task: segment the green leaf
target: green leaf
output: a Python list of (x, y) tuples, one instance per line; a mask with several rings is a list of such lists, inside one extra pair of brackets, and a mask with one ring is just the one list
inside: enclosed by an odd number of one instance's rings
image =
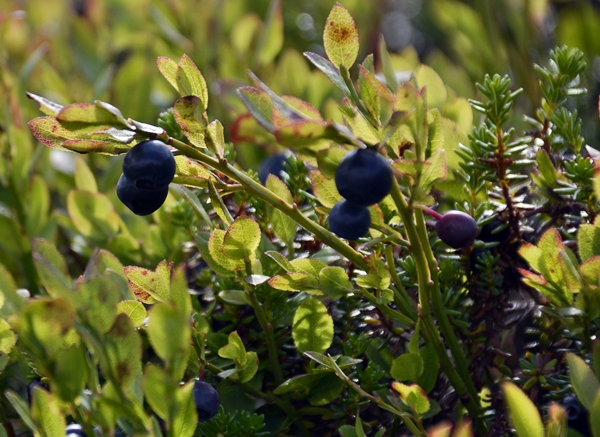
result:
[(333, 319), (329, 314), (326, 307), (317, 299), (312, 297), (308, 297), (302, 303), (295, 312), (292, 327), (292, 335), (297, 349), (301, 352), (312, 351), (324, 353), (330, 346), (333, 340)]
[(167, 363), (169, 369), (175, 380), (179, 380), (183, 375), (187, 366), (187, 360), (191, 338), (191, 331), (189, 319), (183, 316), (174, 308), (166, 304), (156, 304), (149, 312), (149, 319), (147, 331), (150, 343), (158, 356)]
[(240, 98), (250, 113), (256, 120), (259, 124), (269, 132), (274, 133), (274, 128), (273, 123), (274, 105), (267, 93), (260, 89), (248, 86), (237, 88), (237, 92)]
[(234, 376), (236, 378), (242, 383), (246, 383), (250, 381), (256, 374), (258, 370), (258, 366), (259, 362), (257, 353), (252, 351), (247, 353), (246, 356), (247, 360), (245, 366), (239, 368)]
[(136, 329), (134, 328), (130, 318), (124, 314), (118, 314), (110, 331), (103, 337), (103, 341), (107, 344), (108, 360), (109, 369), (103, 369), (103, 372), (111, 371), (115, 376), (118, 383), (122, 386), (124, 390), (129, 390), (141, 375), (142, 341)]
[(208, 250), (213, 260), (225, 270), (230, 271), (241, 270), (245, 268), (244, 260), (235, 260), (226, 256), (223, 252), (224, 239), (227, 232), (220, 229), (214, 229), (211, 233), (208, 242)]
[(399, 85), (395, 70), (388, 50), (383, 35), (381, 35), (379, 41), (379, 53), (384, 75), (386, 80), (387, 87), (394, 93), (398, 89)]
[[(393, 103), (395, 99), (395, 95), (390, 90), (383, 82), (379, 80), (375, 74), (364, 67), (364, 62), (363, 65), (359, 65), (359, 70), (360, 74), (364, 81), (370, 85), (377, 95), (383, 98), (388, 101)], [(362, 93), (362, 86), (361, 88), (361, 95)]]
[(324, 294), (333, 299), (338, 299), (344, 296), (348, 293), (354, 291), (352, 284), (350, 281), (346, 272), (342, 267), (332, 266), (327, 266), (319, 272), (320, 287)]
[(191, 59), (185, 54), (180, 57), (177, 67), (176, 79), (178, 87), (177, 87), (183, 97), (189, 95), (198, 97), (200, 99), (202, 111), (206, 111), (208, 104), (208, 90), (206, 82), (203, 76), (198, 68)]
[(0, 352), (4, 354), (9, 354), (15, 346), (16, 342), (16, 337), (9, 323), (5, 319), (0, 319)]
[(81, 157), (75, 157), (75, 184), (78, 190), (86, 191), (94, 193), (98, 193), (98, 189), (95, 177), (86, 163)]
[(30, 182), (27, 202), (28, 210), (26, 217), (26, 228), (29, 235), (33, 236), (42, 234), (49, 221), (50, 215), (50, 191), (47, 183), (44, 178), (37, 174), (32, 177)]
[(579, 228), (577, 235), (578, 248), (580, 257), (583, 263), (594, 256), (600, 255), (600, 226), (588, 224), (582, 224)]
[[(229, 277), (234, 275), (234, 269), (225, 267), (213, 257), (213, 254), (209, 248), (209, 242), (211, 238), (211, 234), (204, 232), (200, 232), (195, 235), (196, 244), (203, 260), (206, 262), (210, 269), (218, 275), (225, 277)], [(221, 250), (215, 250), (216, 255), (224, 262), (226, 259), (220, 251)], [(225, 232), (220, 229), (221, 235), (220, 239), (222, 248), (222, 239), (224, 238)]]
[(584, 407), (589, 411), (591, 410), (595, 399), (600, 389), (600, 383), (597, 377), (589, 366), (579, 357), (572, 353), (567, 353), (567, 361), (570, 373), (571, 382), (574, 390), (578, 398)]
[(224, 346), (218, 350), (218, 355), (222, 358), (226, 358), (234, 360), (238, 364), (242, 367), (246, 365), (247, 361), (246, 350), (242, 340), (237, 331), (234, 331), (229, 334), (228, 339), (228, 344)]
[(306, 273), (296, 272), (294, 273), (289, 273), (275, 276), (269, 280), (269, 285), (275, 289), (287, 291), (295, 291), (299, 292), (303, 291), (311, 293), (319, 292), (319, 279), (313, 275)]
[(111, 328), (117, 315), (117, 304), (120, 299), (120, 292), (118, 286), (114, 281), (107, 277), (97, 277), (84, 282), (78, 282), (76, 285), (76, 291), (74, 295), (78, 303), (78, 309), (82, 311), (86, 320), (97, 329), (99, 333), (104, 334)]
[(218, 294), (221, 299), (228, 303), (235, 305), (250, 305), (250, 300), (245, 291), (239, 290), (222, 290)]
[(334, 146), (317, 152), (316, 156), (317, 158), (318, 168), (322, 175), (329, 179), (334, 179), (337, 168), (344, 157), (348, 153), (347, 149), (340, 146)]
[(312, 406), (321, 406), (329, 404), (339, 398), (345, 386), (345, 382), (336, 375), (334, 374), (328, 373), (323, 375), (317, 380), (313, 384), (307, 399)]
[(447, 96), (447, 91), (445, 85), (440, 77), (434, 69), (422, 63), (415, 72), (415, 77), (419, 87), (427, 87), (427, 108), (440, 107), (446, 102)]
[(189, 318), (192, 313), (192, 305), (190, 293), (188, 287), (188, 282), (184, 265), (182, 263), (173, 271), (171, 276), (169, 300), (174, 306), (183, 318)]
[(284, 44), (284, 26), (281, 1), (279, 0), (271, 2), (269, 14), (264, 24), (261, 34), (261, 44), (259, 48), (258, 61), (261, 65), (267, 65), (271, 63), (280, 52)]
[(283, 146), (295, 149), (300, 149), (308, 147), (323, 147), (327, 145), (327, 139), (341, 143), (347, 142), (345, 137), (341, 135), (333, 125), (325, 121), (308, 119), (290, 121), (275, 128), (275, 135), (278, 142)]
[(560, 177), (560, 175), (546, 152), (540, 149), (536, 154), (536, 158), (537, 168), (541, 175), (545, 183), (550, 187), (557, 187), (557, 182)]
[(409, 353), (405, 353), (392, 361), (391, 375), (395, 380), (402, 381), (409, 381), (416, 382), (423, 373), (424, 367), (424, 363), (422, 358), (419, 354)]
[(431, 406), (428, 398), (422, 388), (414, 384), (409, 386), (398, 382), (392, 382), (392, 388), (398, 392), (402, 401), (418, 414), (424, 414), (428, 412)]
[(175, 398), (175, 384), (172, 378), (166, 370), (154, 364), (151, 363), (146, 366), (142, 381), (142, 387), (144, 394), (146, 400), (154, 412), (162, 419), (168, 421), (169, 419), (169, 413)]
[(590, 425), (591, 430), (594, 437), (600, 437), (600, 393), (598, 393), (595, 398), (591, 408), (589, 411)]
[(419, 181), (419, 186), (423, 188), (428, 194), (434, 184), (445, 179), (447, 175), (447, 168), (444, 148), (439, 148), (425, 162)]
[(62, 110), (63, 106), (57, 103), (51, 101), (45, 98), (29, 92), (26, 92), (27, 97), (39, 103), (41, 112), (47, 115), (54, 116), (58, 115), (58, 113)]
[(178, 66), (176, 62), (169, 58), (164, 56), (160, 56), (157, 60), (157, 64), (158, 68), (161, 73), (174, 88), (179, 92), (179, 88), (177, 80), (177, 74)]
[(121, 220), (115, 210), (112, 203), (108, 197), (101, 193), (91, 193), (87, 191), (71, 190), (67, 196), (67, 207), (71, 220), (78, 231), (85, 237), (99, 239), (103, 239), (118, 232)]
[(335, 86), (339, 88), (347, 97), (351, 97), (351, 92), (346, 84), (343, 79), (338, 68), (331, 62), (325, 58), (315, 53), (309, 52), (304, 52), (304, 56), (308, 58), (310, 62), (325, 74)]
[(173, 109), (175, 119), (185, 135), (191, 143), (193, 145), (199, 148), (206, 148), (205, 139), (205, 127), (202, 122), (204, 109), (202, 108), (200, 98), (195, 96), (185, 96), (180, 98), (174, 103)]
[(260, 243), (261, 235), (260, 227), (255, 221), (248, 217), (242, 216), (233, 221), (229, 227), (224, 237), (223, 242), (222, 252), (225, 257), (235, 260), (248, 260), (253, 261), (255, 256), (255, 252)]
[(193, 393), (194, 381), (191, 381), (176, 390), (175, 395), (172, 412), (171, 429), (173, 433), (172, 435), (180, 437), (190, 437), (194, 435), (198, 422), (198, 420)]
[(133, 266), (129, 266), (124, 268), (125, 273), (129, 282), (131, 288), (136, 297), (142, 302), (148, 304), (159, 302), (167, 302), (169, 298), (170, 285), (169, 287), (170, 275), (166, 276), (159, 273), (158, 270), (154, 272), (140, 267)]
[(52, 393), (56, 394), (59, 399), (65, 402), (72, 402), (81, 395), (86, 383), (88, 368), (84, 349), (75, 345), (73, 345), (68, 348), (63, 350), (58, 355), (51, 381)]
[(535, 405), (524, 392), (512, 383), (506, 382), (502, 384), (502, 389), (508, 408), (509, 419), (512, 425), (515, 429), (518, 437), (544, 437), (544, 429), (540, 414)]
[(72, 283), (65, 260), (53, 244), (41, 238), (37, 238), (33, 240), (32, 249), (32, 255), (35, 266), (41, 282), (49, 295), (56, 297), (62, 296), (71, 299)]
[(41, 437), (60, 437), (65, 436), (66, 423), (59, 404), (52, 394), (47, 391), (36, 387), (34, 391), (31, 408), (31, 416), (37, 426), (37, 435)]
[[(277, 209), (270, 206), (268, 208), (268, 218), (274, 233), (286, 246), (290, 246), (293, 244), (296, 234), (297, 225), (294, 220)], [(289, 204), (293, 204), (293, 198), (291, 193), (284, 182), (274, 175), (269, 175), (266, 182), (266, 187), (273, 192), (283, 200)]]
[(173, 183), (195, 187), (203, 188), (208, 186), (208, 181), (215, 180), (214, 176), (201, 164), (184, 156), (175, 156), (176, 168), (176, 174)]
[[(104, 107), (89, 103), (75, 103), (63, 107), (56, 116), (56, 119), (61, 122), (74, 123), (96, 124), (103, 125), (123, 125), (121, 119), (114, 114), (106, 110)], [(131, 126), (126, 123), (127, 128)]]
[(294, 272), (306, 273), (316, 277), (318, 277), (322, 269), (328, 266), (324, 262), (319, 260), (308, 258), (297, 258), (289, 262), (293, 266)]
[(147, 312), (143, 304), (137, 301), (129, 300), (125, 300), (117, 303), (117, 314), (125, 314), (131, 319), (133, 326), (137, 328), (143, 324), (147, 316)]
[(342, 200), (342, 197), (339, 193), (335, 184), (335, 180), (331, 179), (326, 179), (323, 174), (316, 170), (310, 172), (310, 177), (314, 194), (324, 207), (332, 208), (338, 201)]
[[(37, 432), (39, 431), (30, 413), (29, 408), (26, 401), (22, 399), (19, 395), (11, 390), (6, 390), (4, 393), (5, 396), (24, 422), (32, 431)], [(41, 390), (43, 390), (38, 387), (34, 388), (34, 393)]]
[(338, 67), (342, 65), (349, 69), (353, 65), (357, 57), (359, 48), (359, 40), (355, 22), (349, 12), (340, 3), (336, 3), (332, 9), (326, 21), (323, 38), (325, 50), (329, 58), (334, 65)]
[(430, 344), (420, 349), (419, 352), (423, 361), (423, 367), (424, 371), (416, 381), (421, 388), (427, 393), (431, 392), (433, 389), (437, 380), (439, 369), (439, 359), (435, 349), (434, 345)]

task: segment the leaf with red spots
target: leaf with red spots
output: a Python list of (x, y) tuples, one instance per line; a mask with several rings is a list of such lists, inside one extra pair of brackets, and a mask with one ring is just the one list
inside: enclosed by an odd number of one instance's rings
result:
[(320, 171), (315, 170), (310, 172), (310, 177), (314, 194), (321, 203), (323, 205), (330, 208), (334, 206), (338, 201), (343, 200), (336, 187), (334, 179), (326, 179)]
[(175, 119), (183, 131), (185, 135), (194, 146), (201, 148), (206, 148), (205, 139), (205, 120), (203, 116), (204, 109), (202, 108), (200, 99), (195, 96), (185, 96), (178, 99), (175, 103), (173, 108)]
[(338, 67), (342, 65), (349, 69), (353, 65), (357, 57), (359, 48), (359, 40), (356, 25), (349, 12), (340, 3), (336, 3), (332, 9), (326, 21), (323, 38), (325, 50), (332, 63)]

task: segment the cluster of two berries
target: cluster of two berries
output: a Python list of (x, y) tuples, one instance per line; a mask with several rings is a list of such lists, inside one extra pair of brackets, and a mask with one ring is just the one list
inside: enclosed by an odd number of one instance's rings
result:
[(382, 155), (370, 148), (353, 150), (345, 156), (336, 170), (335, 179), (337, 190), (344, 199), (336, 204), (330, 211), (329, 220), (329, 229), (338, 236), (350, 240), (355, 240), (365, 236), (369, 229), (371, 222), (371, 216), (368, 207), (381, 201), (390, 193), (393, 181), (393, 172), (390, 164)]
[(123, 164), (123, 172), (117, 184), (117, 196), (131, 211), (138, 215), (148, 215), (160, 208), (168, 195), (169, 185), (173, 180), (176, 170), (176, 165), (174, 157), (168, 146), (160, 140), (147, 140), (136, 145), (127, 152)]

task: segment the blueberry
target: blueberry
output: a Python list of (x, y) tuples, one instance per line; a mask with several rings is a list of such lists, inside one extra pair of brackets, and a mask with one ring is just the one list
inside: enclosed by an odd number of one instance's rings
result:
[(176, 164), (172, 153), (167, 145), (161, 141), (157, 140), (150, 140), (141, 142), (129, 150), (126, 155), (123, 164), (123, 173), (131, 182), (136, 187), (147, 190), (163, 188), (172, 182), (176, 169)]
[(213, 418), (217, 414), (220, 403), (220, 397), (216, 389), (206, 382), (198, 380), (194, 383), (193, 394), (199, 422), (205, 422)]
[(275, 154), (263, 160), (260, 165), (258, 169), (258, 175), (260, 182), (264, 185), (270, 173), (280, 178), (281, 171), (285, 171), (284, 163), (286, 162), (286, 158), (284, 154)]
[(86, 434), (85, 434), (81, 425), (77, 423), (72, 423), (66, 426), (66, 437), (86, 437)]
[(574, 394), (569, 394), (563, 398), (561, 404), (567, 411), (567, 419), (569, 428), (571, 428), (577, 431), (585, 437), (591, 437), (592, 435), (590, 428), (589, 413), (582, 405)]
[(440, 239), (449, 246), (455, 249), (469, 247), (474, 243), (479, 231), (476, 221), (469, 215), (460, 211), (449, 211), (440, 218), (436, 224), (436, 231)]
[(393, 174), (391, 166), (387, 160), (381, 155), (375, 151), (370, 149), (356, 149), (347, 154), (343, 159), (336, 170), (335, 179), (336, 186), (342, 197), (356, 205), (363, 206), (368, 206), (378, 203), (390, 193), (393, 180)]
[(356, 205), (346, 200), (342, 200), (335, 205), (331, 210), (329, 216), (329, 227), (331, 231), (339, 237), (349, 240), (355, 240), (364, 236), (369, 229), (371, 222), (371, 217), (369, 209), (365, 206)]
[(152, 213), (161, 207), (167, 197), (169, 186), (167, 185), (161, 188), (155, 189), (143, 189), (136, 186), (123, 174), (119, 179), (117, 186), (117, 195), (121, 202), (126, 206), (134, 213), (138, 215), (147, 215)]

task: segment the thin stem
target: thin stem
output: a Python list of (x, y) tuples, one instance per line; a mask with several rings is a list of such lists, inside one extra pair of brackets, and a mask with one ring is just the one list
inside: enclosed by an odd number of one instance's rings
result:
[(378, 308), (385, 316), (391, 319), (396, 320), (410, 327), (414, 327), (415, 321), (400, 312), (396, 311), (384, 304), (381, 304), (376, 297), (366, 290), (362, 288), (359, 288), (360, 294), (372, 304)]
[(393, 254), (393, 249), (391, 245), (386, 245), (386, 259), (391, 277), (392, 281), (396, 286), (392, 288), (396, 297), (395, 302), (406, 315), (414, 321), (418, 320), (417, 313), (412, 305), (412, 301), (408, 295), (397, 273), (395, 266), (395, 260)]
[[(439, 285), (437, 279), (437, 271), (432, 278), (430, 264), (426, 255), (425, 247), (429, 247), (427, 235), (420, 234), (413, 219), (413, 212), (409, 207), (407, 202), (396, 181), (394, 181), (391, 194), (403, 221), (412, 248), (412, 252), (417, 270), (419, 297), (420, 314), (425, 330), (426, 339), (433, 345), (449, 380), (461, 398), (467, 397), (466, 406), (475, 423), (479, 435), (487, 435), (487, 424), (481, 419), (477, 402), (477, 392), (471, 388), (472, 384), (462, 353), (458, 347), (458, 355), (454, 355), (455, 364), (450, 358), (434, 320), (431, 308), (432, 290), (436, 289), (439, 294)], [(467, 371), (466, 375), (461, 371), (462, 375), (456, 371), (459, 366), (464, 367)], [(418, 211), (418, 221), (424, 226), (422, 213)], [(438, 311), (440, 302), (436, 300), (434, 307)], [(455, 339), (453, 331), (450, 330), (451, 336)], [(443, 303), (441, 309), (443, 314)], [(432, 267), (437, 268), (437, 264)]]
[(315, 235), (318, 239), (338, 252), (360, 268), (367, 269), (367, 265), (363, 257), (356, 251), (334, 234), (323, 227), (304, 216), (295, 204), (291, 205), (282, 199), (274, 193), (255, 181), (244, 173), (228, 163), (225, 159), (220, 160), (210, 156), (199, 150), (176, 139), (169, 138), (168, 143), (175, 147), (189, 157), (194, 159), (219, 171), (242, 185), (252, 194), (268, 203), (295, 221), (302, 227)]

